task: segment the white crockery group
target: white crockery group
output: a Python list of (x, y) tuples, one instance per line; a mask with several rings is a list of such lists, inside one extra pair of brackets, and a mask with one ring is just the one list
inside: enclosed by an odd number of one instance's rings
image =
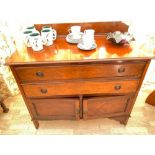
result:
[(43, 49), (43, 45), (48, 46), (52, 45), (54, 40), (56, 39), (57, 35), (57, 34), (56, 30), (52, 29), (52, 27), (48, 26), (43, 26), (41, 32), (41, 33), (37, 30), (36, 30), (34, 26), (30, 26), (32, 27), (28, 27), (24, 30), (23, 35), (23, 40), (26, 46), (29, 47), (33, 47), (31, 48), (35, 51), (41, 51)]

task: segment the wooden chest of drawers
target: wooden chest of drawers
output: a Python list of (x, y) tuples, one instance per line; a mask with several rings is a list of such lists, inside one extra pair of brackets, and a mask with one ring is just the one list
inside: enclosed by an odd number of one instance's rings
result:
[[(121, 62), (113, 61), (105, 62), (86, 63), (62, 64), (54, 65), (49, 63), (43, 66), (39, 64), (27, 65), (29, 64), (12, 66), (12, 70), (25, 97), (27, 105), (31, 112), (32, 118), (35, 122), (37, 120), (56, 119), (70, 119), (75, 120), (82, 119), (101, 118), (105, 117), (112, 118), (118, 120), (122, 123), (126, 124), (131, 112), (136, 96), (141, 84), (141, 78), (142, 78), (148, 62), (143, 60), (135, 61), (122, 61)], [(38, 128), (38, 122), (35, 127)]]
[[(44, 50), (40, 52), (35, 52), (29, 48), (25, 51), (19, 51), (14, 53), (10, 59), (8, 59), (7, 63), (10, 67), (14, 75), (31, 116), (34, 124), (37, 129), (39, 126), (38, 120), (56, 120), (60, 119), (75, 120), (83, 119), (104, 118), (111, 118), (120, 121), (120, 123), (126, 124), (130, 115), (143, 80), (151, 59), (150, 57), (139, 56), (137, 52), (129, 47), (116, 47), (105, 40), (104, 36), (101, 35), (95, 38), (98, 48), (92, 51), (83, 52), (83, 51), (76, 49), (74, 45), (70, 45), (65, 41), (65, 37), (61, 37), (56, 40), (54, 45), (50, 47), (44, 47)], [(102, 49), (107, 49), (103, 53)], [(97, 29), (97, 23), (95, 27)]]

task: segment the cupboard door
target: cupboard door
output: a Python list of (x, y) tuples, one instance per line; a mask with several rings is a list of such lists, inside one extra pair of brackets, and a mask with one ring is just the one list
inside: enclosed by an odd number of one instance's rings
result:
[(38, 119), (74, 119), (78, 120), (79, 118), (79, 99), (74, 98), (69, 99), (67, 98), (64, 98), (60, 99), (34, 99), (30, 100), (29, 104), (32, 110), (34, 117)]
[(125, 113), (128, 107), (130, 100), (129, 94), (124, 96), (120, 96), (104, 97), (99, 97), (87, 98), (83, 100), (83, 117), (84, 119), (95, 118), (108, 117), (120, 115), (126, 114)]

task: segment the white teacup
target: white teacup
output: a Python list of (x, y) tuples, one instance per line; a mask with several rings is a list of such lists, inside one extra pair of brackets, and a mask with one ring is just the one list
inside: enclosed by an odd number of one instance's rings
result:
[(29, 30), (30, 31), (26, 30), (28, 31), (24, 31), (23, 34), (23, 40), (25, 44), (27, 47), (31, 47), (30, 40), (30, 34), (34, 33), (33, 32)]
[(95, 30), (91, 29), (87, 29), (89, 30), (85, 30), (84, 33), (82, 40), (83, 40), (83, 44), (84, 48), (89, 49), (90, 49), (95, 42), (94, 37)]
[(34, 51), (39, 51), (43, 49), (43, 45), (41, 37), (39, 33), (34, 33), (30, 34), (30, 42), (31, 46)]
[(71, 26), (70, 30), (69, 28), (69, 33), (72, 34), (73, 39), (79, 39), (80, 37), (81, 26)]
[(94, 40), (94, 36), (95, 30), (93, 29), (88, 29), (84, 31), (84, 35), (88, 37), (87, 38)]
[(51, 28), (52, 29), (42, 29), (41, 31), (41, 35), (42, 41), (45, 46), (49, 46), (53, 44), (53, 40), (55, 40), (57, 36), (56, 30), (55, 30)]
[(83, 39), (83, 47), (86, 49), (90, 49), (94, 43), (94, 39), (87, 37), (89, 36), (84, 35), (82, 41)]

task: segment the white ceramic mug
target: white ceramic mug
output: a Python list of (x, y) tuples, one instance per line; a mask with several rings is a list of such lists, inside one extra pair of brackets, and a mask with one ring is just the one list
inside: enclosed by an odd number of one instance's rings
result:
[(31, 46), (34, 51), (39, 51), (43, 49), (43, 45), (41, 37), (39, 33), (34, 33), (30, 34), (30, 42)]
[(41, 33), (37, 30), (36, 30), (35, 26), (28, 26), (30, 27), (26, 27), (25, 31), (32, 31), (32, 33)]
[(68, 30), (70, 34), (72, 34), (73, 39), (79, 39), (80, 37), (81, 26), (70, 26), (72, 27)]
[(52, 27), (48, 26), (44, 26), (43, 25), (42, 30), (48, 29), (52, 30)]
[(45, 46), (49, 46), (53, 44), (53, 40), (55, 40), (57, 36), (56, 30), (52, 29), (42, 29), (41, 31), (41, 35), (42, 41)]
[(28, 26), (30, 27), (26, 27), (25, 31), (26, 29), (26, 31), (30, 31), (34, 32), (37, 31), (34, 26)]
[(29, 30), (30, 31), (26, 30), (28, 31), (24, 31), (23, 34), (23, 40), (25, 44), (27, 47), (31, 47), (30, 40), (30, 34), (34, 33), (33, 32)]

